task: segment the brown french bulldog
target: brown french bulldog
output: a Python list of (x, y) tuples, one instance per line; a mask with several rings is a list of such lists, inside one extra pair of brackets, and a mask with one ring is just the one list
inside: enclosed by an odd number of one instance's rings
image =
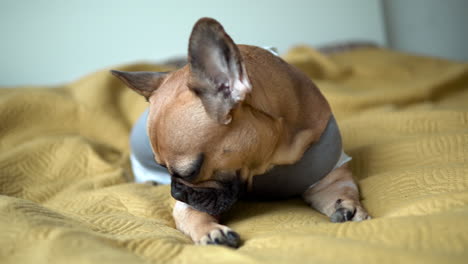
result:
[[(147, 150), (150, 161), (146, 176), (152, 175), (150, 167), (157, 164), (167, 169), (167, 179), (159, 182), (171, 183), (171, 194), (177, 200), (172, 213), (178, 229), (189, 236), (198, 244), (218, 244), (237, 247), (240, 241), (239, 235), (226, 226), (219, 224), (219, 216), (230, 208), (241, 197), (268, 198), (279, 198), (303, 195), (303, 199), (315, 209), (330, 217), (333, 222), (359, 221), (371, 218), (360, 203), (358, 189), (347, 163), (350, 159), (342, 150), (341, 139), (337, 125), (326, 99), (306, 75), (265, 49), (246, 45), (236, 45), (216, 19), (202, 18), (195, 24), (189, 40), (188, 65), (176, 71), (168, 73), (111, 71), (112, 73), (149, 101), (149, 109), (142, 118), (141, 125), (131, 133)], [(132, 147), (135, 171), (142, 165), (138, 148)]]

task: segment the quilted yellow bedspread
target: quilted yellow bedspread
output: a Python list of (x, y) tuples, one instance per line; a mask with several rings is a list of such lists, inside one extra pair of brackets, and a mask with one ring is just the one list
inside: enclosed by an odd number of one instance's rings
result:
[[(0, 90), (0, 263), (113, 263), (380, 263), (468, 263), (468, 64), (403, 54), (381, 49), (365, 49), (325, 56), (307, 47), (298, 47), (286, 54), (285, 59), (299, 67), (312, 77), (331, 103), (342, 131), (346, 151), (353, 157), (352, 167), (361, 189), (363, 202), (374, 219), (364, 222), (330, 223), (328, 218), (307, 207), (300, 199), (270, 202), (240, 202), (223, 220), (241, 235), (244, 244), (237, 250), (219, 246), (194, 246), (189, 239), (175, 229), (171, 214), (171, 200), (168, 186), (153, 186), (131, 183), (128, 136), (132, 124), (146, 107), (145, 101), (123, 85), (105, 70), (94, 73), (75, 82), (58, 87), (28, 87)], [(123, 70), (167, 70), (168, 67), (138, 64), (117, 68)]]

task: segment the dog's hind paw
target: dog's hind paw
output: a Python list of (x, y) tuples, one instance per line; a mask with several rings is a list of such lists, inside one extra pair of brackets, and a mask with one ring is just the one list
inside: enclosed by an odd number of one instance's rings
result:
[(360, 204), (353, 201), (346, 201), (348, 200), (342, 201), (340, 198), (336, 203), (336, 210), (330, 217), (331, 222), (336, 222), (357, 221), (361, 221), (371, 219), (367, 212)]

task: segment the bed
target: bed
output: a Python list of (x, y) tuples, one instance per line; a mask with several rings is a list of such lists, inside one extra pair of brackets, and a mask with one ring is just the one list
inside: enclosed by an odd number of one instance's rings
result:
[[(311, 209), (299, 199), (280, 201), (240, 202), (223, 218), (224, 222), (238, 232), (244, 241), (238, 250), (217, 246), (196, 246), (175, 228), (171, 215), (172, 203), (168, 186), (153, 186), (133, 183), (129, 159), (128, 135), (132, 125), (147, 106), (146, 102), (122, 84), (105, 69), (88, 75), (74, 82), (57, 87), (0, 88), (0, 263), (9, 263), (261, 263), (467, 263), (468, 252), (468, 64), (396, 52), (382, 48), (368, 47), (324, 54), (308, 46), (298, 46), (283, 55), (284, 59), (300, 68), (312, 78), (330, 102), (342, 132), (345, 151), (353, 157), (352, 167), (359, 184), (363, 203), (374, 219), (362, 222), (331, 223), (327, 217)], [(116, 67), (120, 70), (133, 71), (141, 70), (164, 71), (173, 69), (173, 65), (133, 64)]]

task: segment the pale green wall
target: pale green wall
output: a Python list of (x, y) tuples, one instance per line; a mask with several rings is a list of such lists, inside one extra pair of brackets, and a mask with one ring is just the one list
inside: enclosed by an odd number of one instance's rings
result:
[(374, 41), (380, 44), (385, 44), (380, 1), (376, 0), (293, 0), (285, 1), (263, 0), (240, 0), (232, 1), (210, 0), (187, 1), (103, 0), (0, 0), (0, 85), (41, 84), (56, 84), (73, 80), (89, 72), (114, 65), (142, 60), (156, 61), (180, 54), (185, 54), (189, 33), (195, 21), (202, 16), (211, 16), (220, 20), (237, 43), (277, 46), (281, 53), (297, 43), (319, 44), (340, 40), (361, 39)]

